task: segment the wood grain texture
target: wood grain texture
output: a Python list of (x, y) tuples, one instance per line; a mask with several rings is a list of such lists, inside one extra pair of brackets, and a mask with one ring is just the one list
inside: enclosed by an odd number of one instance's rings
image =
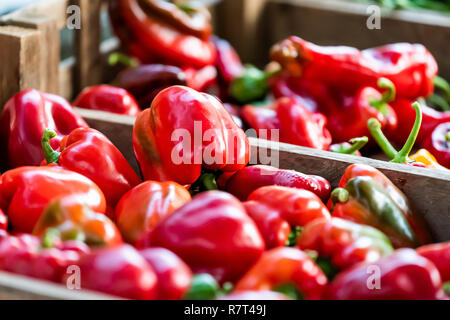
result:
[[(407, 196), (417, 211), (425, 220), (429, 226), (435, 241), (450, 241), (450, 202), (447, 198), (450, 193), (450, 171), (443, 171), (432, 169), (415, 167), (362, 157), (340, 154), (282, 143), (276, 144), (269, 141), (249, 137), (252, 148), (252, 155), (264, 155), (268, 152), (279, 152), (279, 167), (281, 168), (297, 170), (307, 174), (313, 174), (322, 176), (329, 180), (333, 187), (336, 187), (346, 168), (352, 163), (364, 163), (379, 169), (395, 183)], [(80, 109), (76, 109), (79, 114), (84, 117), (90, 126), (101, 131), (112, 140), (137, 172), (138, 168), (132, 145), (132, 130), (135, 119), (131, 117), (126, 117), (105, 112)], [(253, 164), (260, 162), (258, 158)]]
[(28, 88), (39, 88), (41, 84), (41, 52), (40, 31), (14, 26), (0, 26), (0, 110), (8, 99), (21, 90)]
[(34, 88), (45, 92), (57, 94), (59, 93), (59, 74), (60, 52), (60, 42), (58, 22), (55, 18), (49, 15), (25, 14), (13, 18), (8, 21), (8, 24), (38, 30), (40, 31), (40, 50), (41, 54), (40, 69), (41, 67), (40, 74), (41, 78), (40, 85), (41, 86)]

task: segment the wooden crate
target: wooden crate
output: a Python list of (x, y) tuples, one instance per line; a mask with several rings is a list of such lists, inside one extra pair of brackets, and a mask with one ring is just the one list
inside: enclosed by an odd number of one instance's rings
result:
[[(18, 91), (30, 87), (59, 94), (70, 99), (84, 86), (110, 81), (116, 71), (105, 63), (109, 53), (118, 49), (119, 45), (115, 38), (102, 43), (100, 39), (100, 13), (104, 8), (104, 0), (44, 0), (34, 5), (0, 18), (0, 53), (0, 106)], [(275, 145), (268, 141), (250, 138), (253, 154), (260, 152), (279, 152), (279, 166), (326, 177), (335, 187), (347, 166), (352, 163), (366, 163), (380, 169), (405, 193), (430, 226), (435, 240), (440, 241), (450, 240), (450, 202), (445, 199), (450, 193), (450, 173), (435, 170), (412, 167), (371, 159), (338, 154), (285, 144)], [(277, 23), (264, 26), (263, 18), (273, 14), (275, 18), (290, 8), (306, 1), (225, 0), (213, 8), (218, 33), (234, 41), (251, 38), (243, 52), (253, 59), (264, 59), (256, 53), (262, 52), (267, 53), (269, 45), (283, 37), (280, 30), (290, 31), (296, 24), (289, 25), (285, 18), (277, 18)], [(95, 293), (72, 291), (61, 286), (23, 277), (0, 272), (0, 298), (49, 299), (108, 299), (112, 297)], [(132, 147), (131, 138), (134, 118), (97, 111), (76, 109), (78, 113), (84, 117), (90, 126), (104, 132), (123, 153), (134, 169), (138, 170)], [(74, 57), (60, 62), (59, 55), (59, 31), (65, 26), (67, 6), (71, 4), (78, 4), (86, 15), (82, 15), (82, 29), (75, 31), (74, 43), (75, 47)], [(266, 33), (266, 39), (259, 38), (254, 35)], [(227, 36), (230, 31), (233, 35)]]

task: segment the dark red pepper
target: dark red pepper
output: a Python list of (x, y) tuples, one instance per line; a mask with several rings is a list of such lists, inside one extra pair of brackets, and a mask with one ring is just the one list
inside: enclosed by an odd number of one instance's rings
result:
[(213, 39), (216, 48), (217, 56), (216, 65), (220, 78), (228, 85), (236, 78), (242, 75), (244, 71), (244, 67), (239, 56), (235, 50), (227, 40), (221, 39), (215, 36)]
[(422, 146), (429, 151), (437, 160), (440, 164), (450, 169), (450, 121), (441, 124), (437, 126), (425, 140)]
[(236, 172), (228, 181), (226, 185), (226, 190), (237, 197), (242, 201), (247, 200), (248, 196), (255, 190), (263, 186), (276, 185), (288, 187), (305, 189), (314, 193), (322, 199), (322, 201), (327, 201), (331, 190), (330, 183), (323, 177), (312, 175), (307, 175), (293, 170), (279, 169), (271, 166), (263, 165), (255, 165), (246, 167)]
[(450, 242), (446, 242), (440, 243), (431, 244), (420, 247), (416, 249), (417, 253), (431, 261), (432, 261), (439, 271), (441, 276), (442, 282), (446, 282), (450, 281)]

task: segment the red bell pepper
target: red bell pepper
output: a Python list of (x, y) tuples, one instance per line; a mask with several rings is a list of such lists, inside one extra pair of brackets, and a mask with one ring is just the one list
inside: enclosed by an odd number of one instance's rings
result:
[(166, 182), (146, 181), (132, 189), (125, 194), (119, 202), (115, 210), (115, 221), (125, 241), (133, 244), (146, 232), (153, 228), (165, 217), (192, 199), (190, 194), (183, 186), (171, 181)]
[(235, 198), (227, 193), (218, 191), (210, 191), (199, 194), (191, 201), (172, 213), (163, 220), (149, 233), (145, 237), (145, 241), (141, 241), (141, 246), (157, 246), (164, 247), (174, 252), (188, 264), (195, 273), (204, 272), (210, 273), (220, 282), (233, 281), (239, 279), (260, 256), (265, 248), (264, 241), (257, 227), (247, 214), (242, 204)]
[(425, 140), (422, 147), (430, 151), (440, 164), (450, 169), (450, 121), (441, 124), (437, 126)]
[(121, 153), (106, 136), (94, 129), (88, 128), (80, 128), (73, 131), (61, 141), (59, 151), (55, 151), (50, 144), (51, 139), (56, 135), (53, 131), (46, 130), (42, 138), (42, 145), (44, 152), (45, 159), (47, 164), (56, 164), (61, 167), (81, 174), (90, 179), (100, 187), (104, 194), (108, 205), (108, 214), (111, 215), (117, 203), (123, 195), (135, 186), (139, 184), (141, 180), (134, 171)]
[(91, 246), (114, 246), (122, 243), (122, 238), (116, 225), (106, 216), (102, 213), (97, 213), (87, 206), (79, 202), (78, 197), (69, 197), (53, 200), (46, 208), (37, 222), (33, 230), (33, 234), (43, 239), (49, 243), (48, 246), (57, 241), (62, 241), (75, 240), (83, 242)]
[(76, 197), (79, 202), (87, 205), (97, 212), (103, 213), (106, 209), (106, 203), (104, 195), (97, 185), (86, 177), (74, 172), (54, 167), (21, 167), (5, 172), (0, 178), (0, 207), (7, 215), (14, 231), (31, 233), (37, 221), (49, 203), (54, 199), (69, 196)]
[[(132, 33), (131, 42), (142, 48), (142, 50), (150, 55), (150, 59), (171, 62), (168, 64), (173, 64), (183, 66), (192, 66), (200, 68), (205, 66), (214, 64), (216, 57), (215, 46), (208, 40), (210, 31), (205, 33), (203, 39), (192, 34), (192, 29), (188, 30), (181, 28), (179, 23), (183, 18), (178, 17), (184, 13), (175, 6), (170, 10), (177, 16), (165, 17), (163, 21), (160, 16), (165, 11), (159, 9), (150, 11), (149, 6), (156, 2), (162, 4), (162, 1), (115, 0), (110, 2), (110, 9), (113, 13), (113, 17), (112, 22), (117, 34), (125, 44), (130, 43), (130, 38), (124, 36)], [(189, 25), (192, 27), (199, 20), (192, 19), (192, 23), (183, 24), (185, 26)], [(183, 17), (189, 17), (185, 12)], [(118, 21), (122, 21), (122, 24), (117, 24)], [(167, 3), (162, 6), (170, 5), (171, 4)], [(205, 24), (206, 29), (209, 26)], [(155, 11), (159, 13), (155, 15)]]
[(327, 208), (315, 194), (307, 190), (278, 186), (266, 186), (255, 190), (249, 196), (244, 204), (248, 214), (255, 222), (264, 238), (267, 248), (271, 248), (279, 246), (285, 246), (292, 229), (298, 226), (302, 227), (315, 220), (321, 218), (330, 218), (330, 214)]
[(217, 82), (217, 71), (215, 65), (210, 65), (199, 69), (191, 67), (187, 67), (183, 68), (183, 72), (185, 73), (188, 86), (193, 89), (199, 91), (205, 91)]
[(190, 269), (177, 255), (166, 249), (162, 248), (149, 248), (139, 251), (140, 255), (148, 262), (155, 272), (158, 280), (158, 289), (157, 300), (180, 300), (187, 294), (192, 282), (192, 273)]
[(374, 118), (369, 119), (368, 126), (370, 132), (382, 150), (392, 159), (391, 162), (396, 163), (400, 163), (420, 167), (426, 167), (447, 170), (442, 166), (441, 166), (431, 154), (427, 150), (423, 149), (410, 157), (409, 154), (415, 143), (422, 121), (422, 114), (420, 106), (418, 102), (414, 102), (412, 106), (416, 112), (416, 119), (410, 134), (403, 147), (400, 151), (396, 151), (384, 134), (381, 129), (381, 124)]
[(331, 284), (328, 291), (328, 298), (340, 300), (372, 300), (376, 299), (389, 300), (402, 300), (406, 299), (410, 300), (414, 299), (421, 300), (433, 300), (437, 298), (441, 285), (439, 273), (433, 263), (417, 254), (413, 249), (399, 249), (392, 254), (382, 258), (378, 261), (361, 264), (359, 264), (340, 273)]
[(298, 37), (292, 36), (276, 44), (271, 51), (271, 58), (279, 63), (294, 75), (301, 75), (307, 79), (320, 81), (334, 87), (352, 91), (366, 86), (376, 87), (378, 79), (383, 77), (392, 81), (396, 87), (398, 96), (413, 99), (430, 95), (433, 91), (433, 79), (437, 74), (438, 69), (436, 61), (429, 51), (422, 44), (397, 43), (361, 51), (355, 48), (342, 46), (334, 47), (330, 46), (326, 47), (317, 46)]
[[(386, 232), (395, 247), (407, 245), (412, 246), (416, 246), (421, 243), (423, 244), (431, 242), (431, 237), (423, 219), (414, 212), (407, 197), (382, 173), (378, 170), (370, 166), (362, 164), (353, 164), (346, 169), (339, 183), (339, 187), (332, 197), (335, 203), (336, 203), (332, 211), (333, 216), (349, 219), (359, 223), (368, 224), (377, 227)], [(384, 209), (392, 208), (390, 212)], [(357, 194), (355, 192), (360, 190), (362, 192)], [(347, 187), (351, 181), (351, 187)], [(346, 191), (342, 191), (342, 188), (346, 188)], [(348, 198), (346, 194), (351, 192)], [(331, 208), (331, 200), (328, 207)], [(381, 204), (386, 206), (382, 209)]]
[(221, 39), (217, 37), (213, 37), (213, 41), (216, 48), (217, 56), (216, 65), (220, 79), (224, 81), (228, 85), (236, 78), (242, 75), (244, 71), (244, 67), (238, 54), (228, 41)]
[(238, 127), (221, 103), (214, 97), (183, 86), (173, 86), (160, 92), (154, 100), (151, 108), (140, 113), (136, 121), (133, 132), (133, 144), (136, 156), (145, 180), (174, 181), (183, 185), (193, 183), (199, 178), (202, 168), (225, 171), (235, 171), (244, 167), (249, 161), (249, 153), (250, 149), (248, 140), (242, 129)]
[[(159, 64), (148, 64), (132, 66), (127, 61), (126, 63), (129, 67), (118, 74), (112, 83), (116, 86), (125, 89), (133, 95), (138, 102), (141, 109), (149, 108), (153, 100), (158, 93), (164, 89), (173, 85), (187, 85), (186, 75), (181, 68), (174, 66)], [(122, 61), (127, 58), (119, 54), (115, 54), (110, 57), (110, 62), (114, 63), (118, 60)]]
[(393, 249), (387, 237), (380, 231), (374, 228), (334, 217), (330, 219), (318, 219), (305, 226), (298, 239), (298, 246), (303, 250), (312, 250), (316, 252), (318, 257), (316, 261), (324, 270), (331, 279), (337, 270), (341, 270), (361, 262), (374, 262), (384, 255), (391, 253)]
[[(278, 99), (271, 105), (265, 107), (248, 105), (243, 108), (242, 113), (242, 118), (255, 130), (260, 138), (262, 129), (268, 130), (275, 129), (279, 129), (279, 141), (292, 144), (324, 150), (328, 150), (332, 139), (329, 131), (325, 128), (327, 121), (325, 116), (320, 113), (315, 113), (311, 112), (297, 100), (293, 98), (284, 97)], [(268, 137), (270, 140), (274, 137)]]
[(47, 248), (42, 246), (39, 238), (28, 234), (22, 234), (14, 236), (9, 236), (5, 237), (0, 240), (0, 269), (6, 271), (53, 282), (61, 282), (67, 271), (67, 267), (77, 264), (81, 256), (89, 252), (89, 248), (82, 243), (76, 242), (71, 242), (67, 244), (61, 244), (56, 247)]
[(90, 289), (121, 297), (132, 299), (149, 300), (157, 298), (158, 291), (157, 284), (157, 275), (153, 269), (139, 253), (139, 252), (130, 245), (124, 244), (124, 245), (103, 249), (98, 249), (82, 257), (78, 263), (81, 274), (81, 287), (85, 289)]
[(321, 299), (323, 293), (327, 285), (327, 279), (325, 275), (309, 256), (299, 249), (282, 247), (266, 251), (237, 283), (235, 289), (236, 293), (246, 290), (267, 290), (278, 291), (287, 295), (295, 299), (305, 299), (314, 300)]
[(128, 92), (124, 89), (108, 85), (99, 85), (85, 88), (78, 96), (73, 103), (74, 106), (81, 108), (105, 111), (130, 116), (136, 116), (140, 111), (140, 109), (135, 98)]
[(433, 262), (439, 271), (441, 276), (442, 282), (450, 282), (450, 242), (445, 242), (443, 243), (439, 243), (426, 245), (418, 248), (416, 250), (417, 253), (422, 256)]
[[(414, 102), (414, 100), (399, 98), (390, 103), (401, 121), (398, 122), (398, 126), (394, 133), (389, 137), (399, 145), (402, 145), (407, 139), (414, 125), (416, 117), (416, 111), (410, 107)], [(450, 122), (450, 111), (441, 112), (436, 110), (421, 103), (420, 106), (422, 113), (422, 123), (416, 140), (418, 144), (421, 144), (439, 124), (446, 122)]]
[(339, 108), (331, 111), (327, 113), (328, 123), (328, 127), (335, 141), (340, 142), (346, 141), (356, 137), (365, 136), (369, 136), (369, 131), (367, 127), (367, 121), (371, 118), (377, 119), (380, 123), (382, 128), (388, 132), (394, 132), (397, 126), (397, 115), (388, 103), (395, 98), (395, 88), (391, 81), (385, 78), (380, 78), (378, 85), (381, 88), (386, 89), (386, 92), (382, 94), (376, 89), (371, 87), (363, 87), (354, 94), (349, 95), (344, 93), (339, 94)]
[(58, 96), (39, 92), (40, 91), (30, 89), (21, 92), (17, 94), (7, 102), (3, 110), (0, 120), (0, 149), (4, 159), (9, 163), (4, 163), (4, 167), (13, 168), (29, 165), (39, 165), (44, 158), (41, 146), (41, 139), (46, 127), (56, 131), (57, 135), (52, 142), (52, 147), (57, 147), (61, 139), (75, 129), (81, 127), (88, 127), (85, 121), (73, 111), (72, 106), (64, 99)]
[(242, 201), (247, 200), (248, 196), (255, 190), (263, 186), (276, 185), (295, 188), (305, 189), (314, 193), (323, 201), (327, 201), (330, 193), (330, 183), (323, 177), (312, 175), (308, 175), (292, 170), (280, 169), (265, 165), (255, 165), (246, 167), (236, 172), (228, 181), (226, 185), (226, 190), (238, 198)]
[(8, 226), (8, 221), (6, 216), (3, 211), (3, 210), (0, 209), (0, 230), (7, 230)]

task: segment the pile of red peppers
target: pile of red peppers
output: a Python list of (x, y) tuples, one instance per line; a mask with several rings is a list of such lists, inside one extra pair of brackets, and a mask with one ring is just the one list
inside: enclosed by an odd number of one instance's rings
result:
[[(111, 59), (129, 64), (117, 77), (113, 85), (100, 85), (84, 89), (72, 104), (60, 97), (30, 89), (17, 93), (4, 105), (0, 118), (0, 149), (2, 153), (0, 184), (0, 270), (66, 285), (72, 280), (70, 268), (80, 268), (80, 287), (128, 299), (279, 299), (359, 299), (450, 299), (450, 242), (435, 243), (421, 212), (417, 211), (404, 193), (380, 170), (357, 162), (346, 168), (335, 187), (324, 177), (252, 162), (252, 150), (244, 128), (273, 132), (264, 138), (311, 148), (361, 156), (361, 147), (370, 152), (379, 146), (394, 162), (443, 170), (450, 167), (450, 111), (436, 111), (422, 102), (434, 92), (434, 84), (445, 88), (437, 74), (437, 63), (424, 46), (416, 44), (395, 44), (361, 51), (350, 47), (320, 47), (297, 37), (289, 37), (271, 48), (272, 63), (264, 71), (241, 63), (240, 58), (228, 42), (213, 36), (209, 13), (204, 7), (156, 0), (115, 0), (109, 2), (112, 23), (129, 56), (118, 54)], [(74, 111), (73, 106), (118, 113), (136, 118), (131, 142), (141, 172), (135, 172), (119, 149), (104, 134), (92, 128)], [(424, 148), (410, 156), (416, 141)]]

